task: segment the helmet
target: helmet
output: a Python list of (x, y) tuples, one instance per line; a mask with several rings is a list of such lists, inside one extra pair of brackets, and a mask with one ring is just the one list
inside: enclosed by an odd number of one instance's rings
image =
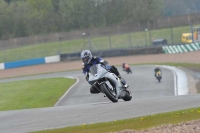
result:
[(85, 50), (81, 52), (81, 58), (83, 63), (89, 64), (92, 58), (92, 55), (90, 51), (89, 50)]

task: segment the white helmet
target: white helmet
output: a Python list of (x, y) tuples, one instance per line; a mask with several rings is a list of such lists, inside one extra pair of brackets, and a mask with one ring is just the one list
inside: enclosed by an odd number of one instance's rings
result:
[(81, 58), (83, 63), (89, 64), (92, 58), (92, 55), (90, 51), (89, 50), (85, 50), (81, 52)]

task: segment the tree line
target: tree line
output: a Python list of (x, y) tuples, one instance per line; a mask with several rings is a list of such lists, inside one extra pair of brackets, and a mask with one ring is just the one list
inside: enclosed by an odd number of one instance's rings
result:
[(162, 15), (165, 16), (173, 16), (182, 15), (195, 13), (200, 12), (200, 7), (199, 0), (164, 0), (164, 7)]
[(176, 15), (176, 13), (183, 13), (184, 8), (177, 5), (181, 3), (185, 8), (188, 3), (193, 3), (191, 7), (187, 6), (188, 9), (194, 9), (198, 11), (198, 7), (195, 8), (195, 3), (200, 0), (0, 0), (0, 39), (7, 39), (15, 37), (22, 37), (40, 34), (47, 34), (53, 32), (64, 32), (77, 29), (81, 29), (97, 27), (101, 27), (110, 26), (114, 24), (132, 22), (145, 22), (153, 20), (158, 17), (163, 16), (169, 16)]

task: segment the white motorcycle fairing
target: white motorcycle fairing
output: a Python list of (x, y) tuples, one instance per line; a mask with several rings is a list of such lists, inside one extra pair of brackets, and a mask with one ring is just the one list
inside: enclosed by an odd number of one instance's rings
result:
[[(88, 82), (101, 92), (105, 94), (111, 101), (116, 102), (118, 101), (118, 99), (122, 98), (122, 93), (124, 89), (122, 84), (120, 80), (115, 74), (110, 72), (106, 70), (104, 65), (100, 64), (97, 64), (90, 67), (89, 75), (89, 79)], [(125, 91), (128, 92), (130, 94), (131, 98), (127, 98), (129, 99), (125, 101), (127, 101), (131, 100), (132, 97), (130, 92), (129, 91)], [(123, 97), (125, 97), (125, 94), (123, 94)]]

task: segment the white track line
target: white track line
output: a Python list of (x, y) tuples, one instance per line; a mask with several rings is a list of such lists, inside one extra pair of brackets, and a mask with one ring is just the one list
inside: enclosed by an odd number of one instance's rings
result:
[[(72, 85), (65, 93), (61, 98), (59, 98), (59, 99), (54, 106), (57, 106), (59, 102), (69, 93), (69, 92), (75, 85), (78, 84), (79, 80), (77, 77), (75, 77), (76, 81), (75, 84)], [(65, 78), (69, 78), (69, 77), (65, 77)], [(71, 77), (70, 78), (71, 78)]]
[(188, 81), (187, 76), (184, 71), (181, 71), (183, 70), (176, 68), (178, 67), (166, 66), (161, 66), (168, 69), (169, 69), (174, 73), (175, 73), (174, 79), (175, 83), (174, 82), (175, 86), (174, 84), (175, 89), (174, 87), (175, 91), (175, 95), (185, 95), (189, 94)]
[(172, 69), (172, 71), (174, 75), (174, 88), (175, 96), (179, 95), (178, 94), (177, 81), (177, 75)]

